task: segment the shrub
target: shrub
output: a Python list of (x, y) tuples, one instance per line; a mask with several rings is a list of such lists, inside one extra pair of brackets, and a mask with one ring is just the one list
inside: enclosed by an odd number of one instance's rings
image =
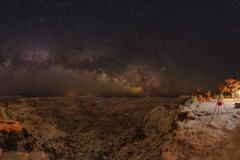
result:
[(181, 105), (185, 106), (189, 106), (192, 102), (192, 97), (187, 97), (189, 98), (185, 98), (181, 103)]
[(199, 95), (198, 98), (199, 101), (201, 102), (205, 100), (202, 95)]

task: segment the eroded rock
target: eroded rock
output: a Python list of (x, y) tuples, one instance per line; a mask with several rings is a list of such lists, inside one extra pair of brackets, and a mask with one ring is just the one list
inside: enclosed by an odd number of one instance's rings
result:
[(29, 157), (27, 153), (21, 152), (12, 151), (10, 152), (4, 152), (3, 156), (1, 160), (29, 160)]
[(176, 110), (168, 110), (164, 107), (162, 106), (160, 106), (155, 108), (145, 117), (144, 124), (144, 131), (146, 135), (150, 135), (155, 134), (162, 135), (168, 132), (173, 128), (177, 115), (177, 114)]
[(192, 120), (196, 118), (196, 116), (194, 112), (190, 111), (187, 113), (187, 117), (188, 119), (192, 119)]
[(18, 147), (17, 142), (19, 142), (23, 140), (22, 132), (22, 128), (19, 122), (12, 120), (6, 120), (2, 119), (1, 121), (0, 119), (0, 147), (4, 149), (5, 150), (16, 150)]
[(43, 152), (30, 152), (32, 153), (28, 153), (29, 159), (30, 160), (49, 160), (50, 159), (48, 155), (47, 155)]

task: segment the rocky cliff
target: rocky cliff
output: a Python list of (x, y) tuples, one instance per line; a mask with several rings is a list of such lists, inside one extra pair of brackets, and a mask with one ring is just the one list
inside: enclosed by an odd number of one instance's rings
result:
[(46, 154), (52, 159), (74, 159), (78, 160), (107, 159), (119, 160), (124, 159), (161, 159), (163, 143), (171, 137), (172, 131), (176, 126), (175, 123), (177, 112), (177, 108), (169, 105), (170, 100), (156, 97), (134, 98), (115, 98), (111, 99), (88, 97), (56, 97), (52, 98), (30, 98), (8, 99), (7, 104), (2, 102), (7, 118), (13, 120), (22, 127), (22, 136), (17, 143), (19, 149), (4, 151), (3, 155), (8, 156), (13, 156), (20, 155), (26, 159), (33, 159), (34, 156), (41, 155), (47, 157)]

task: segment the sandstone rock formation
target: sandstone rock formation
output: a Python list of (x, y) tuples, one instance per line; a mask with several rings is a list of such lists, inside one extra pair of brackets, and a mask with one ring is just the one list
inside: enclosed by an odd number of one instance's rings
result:
[(23, 140), (22, 132), (22, 128), (19, 122), (12, 120), (6, 120), (2, 119), (1, 121), (0, 119), (0, 147), (3, 148), (4, 151), (12, 150), (16, 150), (18, 149), (18, 145), (17, 143)]
[(10, 152), (5, 152), (2, 157), (1, 160), (49, 160), (49, 157), (43, 152), (29, 152), (31, 153), (24, 152), (8, 151)]
[(31, 143), (25, 142), (26, 138), (29, 136), (26, 129), (22, 128), (22, 124), (16, 120), (8, 119), (9, 117), (5, 112), (8, 106), (7, 104), (8, 104), (6, 100), (5, 101), (6, 106), (0, 106), (0, 159), (3, 160), (47, 160), (50, 158), (43, 152), (30, 152), (27, 148), (31, 147)]
[(144, 130), (145, 134), (149, 136), (150, 135), (156, 134), (160, 136), (167, 133), (168, 132), (173, 129), (174, 124), (177, 117), (177, 110), (171, 110), (164, 108), (166, 107), (160, 106), (155, 108), (145, 117), (144, 124)]
[[(23, 135), (23, 144), (19, 143), (17, 152), (3, 152), (4, 157), (14, 156), (14, 154), (19, 154), (35, 160), (41, 154), (46, 154), (52, 159), (82, 159), (86, 160), (95, 159), (107, 159), (111, 160), (122, 159), (161, 159), (161, 148), (164, 141), (166, 141), (168, 134), (174, 127), (174, 123), (177, 113), (177, 108), (172, 106), (167, 106), (170, 100), (157, 97), (133, 98), (115, 98), (109, 99), (105, 98), (79, 97), (55, 97), (51, 98), (23, 98), (5, 101), (2, 105), (6, 111), (5, 116), (21, 123)], [(33, 158), (33, 153), (39, 153), (37, 157)], [(160, 105), (163, 107), (154, 108)]]

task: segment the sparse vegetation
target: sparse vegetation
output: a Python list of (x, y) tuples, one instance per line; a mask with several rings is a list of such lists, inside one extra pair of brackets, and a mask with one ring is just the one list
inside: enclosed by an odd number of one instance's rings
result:
[[(220, 96), (224, 93), (230, 93), (232, 98), (235, 98), (240, 96), (239, 94), (238, 96), (236, 91), (240, 90), (240, 80), (238, 80), (235, 78), (230, 78), (225, 80), (225, 83), (224, 83), (220, 85), (219, 86), (219, 90), (222, 94), (220, 94)], [(197, 97), (200, 102), (205, 101), (210, 101), (214, 99), (217, 99), (219, 96), (217, 93), (213, 93), (209, 90), (208, 90), (203, 94), (202, 90), (201, 89), (197, 89), (194, 91), (192, 91), (192, 96), (197, 96)], [(221, 99), (222, 98), (224, 97), (221, 97)]]
[(217, 99), (218, 95), (217, 94), (212, 92), (209, 90), (205, 91), (205, 93), (203, 93), (201, 89), (196, 89), (196, 91), (192, 91), (192, 96), (194, 97), (196, 96), (199, 102), (207, 101), (211, 101), (215, 99)]
[(181, 105), (185, 106), (189, 106), (192, 102), (192, 98), (190, 97), (186, 98), (181, 102)]
[(235, 78), (228, 78), (230, 79), (226, 79), (225, 81), (226, 82), (220, 85), (219, 86), (219, 91), (222, 93), (226, 92), (231, 93), (233, 99), (235, 97), (234, 94), (236, 91), (240, 90), (240, 80), (238, 80)]
[(195, 94), (194, 96), (185, 98), (185, 100), (184, 98), (180, 104), (183, 106), (190, 106), (190, 104), (198, 104), (199, 103), (199, 99)]

